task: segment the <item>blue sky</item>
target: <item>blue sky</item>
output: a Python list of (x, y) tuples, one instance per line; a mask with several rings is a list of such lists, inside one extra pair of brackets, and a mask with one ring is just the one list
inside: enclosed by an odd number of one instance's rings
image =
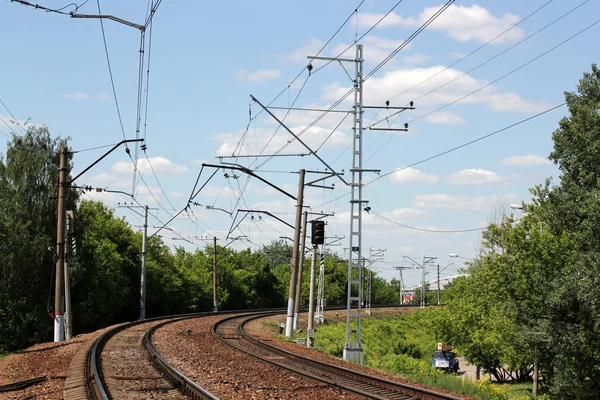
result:
[[(137, 179), (136, 200), (153, 208), (150, 226), (160, 226), (186, 205), (202, 162), (218, 163), (220, 156), (243, 155), (269, 154), (279, 151), (292, 137), (250, 100), (250, 93), (266, 105), (282, 92), (272, 105), (289, 107), (297, 95), (296, 107), (328, 108), (353, 85), (342, 68), (333, 63), (316, 72), (324, 63), (315, 60), (313, 74), (308, 78), (306, 56), (316, 54), (361, 1), (342, 0), (291, 2), (268, 1), (202, 2), (164, 0), (153, 19), (146, 129), (147, 157), (142, 153), (138, 165), (146, 184)], [(600, 6), (595, 2), (556, 0), (457, 2), (366, 82), (364, 90), (365, 104), (403, 106), (413, 99), (417, 109), (389, 119), (397, 127), (411, 120), (409, 133), (364, 131), (364, 167), (390, 172), (499, 129), (564, 102), (563, 91), (571, 91), (593, 62), (600, 23), (508, 76), (501, 77), (547, 51), (593, 23), (600, 14)], [(474, 257), (480, 233), (426, 233), (388, 223), (379, 216), (410, 226), (433, 230), (457, 230), (483, 227), (499, 207), (531, 198), (527, 189), (551, 176), (558, 177), (558, 169), (546, 159), (552, 148), (551, 134), (567, 110), (563, 107), (492, 137), (430, 161), (384, 176), (363, 188), (373, 212), (365, 216), (363, 226), (363, 254), (368, 256), (369, 248), (386, 248), (385, 261), (374, 265), (387, 280), (397, 275), (394, 267), (405, 265), (403, 255), (420, 261), (424, 255), (436, 256), (442, 268), (453, 261), (460, 268), (461, 264), (447, 254)], [(53, 135), (70, 136), (74, 150), (118, 143), (123, 137), (115, 108), (99, 20), (71, 18), (6, 1), (0, 3), (0, 29), (3, 39), (0, 97), (18, 120), (48, 126)], [(135, 138), (140, 31), (105, 20), (106, 39), (126, 138)], [(196, 202), (230, 211), (240, 208), (268, 210), (292, 224), (294, 217), (294, 202), (255, 179), (225, 177), (220, 171), (195, 198)], [(364, 38), (365, 75), (415, 31), (443, 3), (435, 1), (405, 0)], [(347, 237), (331, 250), (341, 253), (348, 243), (350, 205), (347, 186), (330, 178), (335, 190), (307, 188), (304, 199), (314, 212), (336, 213), (328, 220), (327, 235)], [(314, 157), (253, 158), (223, 159), (256, 169), (255, 173), (296, 194), (299, 169), (324, 170)], [(192, 205), (193, 214), (184, 212), (168, 227), (196, 243), (215, 235), (224, 243), (232, 221), (228, 213)], [(335, 56), (348, 47), (395, 5), (396, 1), (366, 0), (320, 55)], [(133, 163), (120, 148), (78, 180), (78, 184), (133, 192)], [(230, 236), (246, 235), (248, 240), (231, 246), (256, 248), (282, 236), (293, 236), (290, 228), (269, 217), (247, 219)], [(346, 119), (319, 150), (319, 155), (349, 179), (352, 116)], [(103, 1), (101, 12), (141, 24), (147, 18), (147, 1)], [(301, 137), (313, 148), (319, 147), (346, 114), (330, 113)], [(82, 197), (101, 200), (136, 227), (142, 224), (140, 216), (117, 205), (131, 200), (116, 193), (88, 193)], [(294, 132), (300, 132), (320, 113), (292, 111), (284, 121)], [(104, 148), (75, 155), (75, 172), (80, 171), (105, 152)], [(11, 123), (7, 109), (0, 108), (2, 138), (21, 128)], [(368, 110), (364, 115), (365, 125), (387, 117), (392, 112)], [(165, 243), (195, 248), (164, 229)], [(96, 1), (86, 2), (78, 13), (98, 14)], [(445, 68), (515, 25), (517, 25), (463, 61)], [(300, 145), (293, 141), (281, 154), (304, 153)], [(420, 281), (418, 270), (404, 273), (410, 285)], [(61, 8), (62, 2), (39, 0), (41, 6)], [(336, 109), (351, 110), (352, 95)], [(203, 184), (214, 170), (205, 170), (199, 180)], [(343, 56), (354, 57), (354, 46)], [(365, 174), (366, 183), (378, 175)], [(505, 54), (477, 67), (505, 50)], [(352, 75), (354, 64), (345, 66)], [(457, 270), (450, 266), (443, 275)], [(273, 111), (283, 119), (284, 111)], [(2, 139), (0, 153), (7, 147)], [(249, 122), (249, 104), (253, 119)]]

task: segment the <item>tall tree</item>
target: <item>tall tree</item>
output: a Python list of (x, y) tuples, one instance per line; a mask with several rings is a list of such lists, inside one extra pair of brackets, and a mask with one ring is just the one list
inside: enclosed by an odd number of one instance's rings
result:
[[(0, 156), (0, 237), (2, 235), (0, 257), (0, 319), (0, 351), (12, 350), (49, 338), (52, 330), (52, 320), (48, 317), (51, 307), (55, 261), (57, 206), (59, 152), (62, 145), (67, 146), (67, 141), (59, 138), (52, 138), (47, 128), (33, 126), (22, 136), (13, 136), (7, 147), (6, 154)], [(74, 209), (78, 194), (72, 190), (67, 190), (67, 208)], [(70, 156), (67, 170), (71, 170)]]
[(565, 92), (570, 115), (560, 120), (559, 127), (553, 134), (554, 149), (549, 158), (561, 168), (560, 184), (553, 187), (549, 181), (533, 190), (534, 198), (533, 212), (540, 215), (554, 234), (568, 233), (578, 246), (573, 258), (563, 269), (561, 279), (557, 281), (551, 296), (549, 340), (556, 353), (552, 366), (552, 392), (559, 398), (600, 398), (600, 367), (600, 269), (600, 162), (600, 70), (593, 64), (591, 72), (584, 74), (577, 87), (577, 92)]

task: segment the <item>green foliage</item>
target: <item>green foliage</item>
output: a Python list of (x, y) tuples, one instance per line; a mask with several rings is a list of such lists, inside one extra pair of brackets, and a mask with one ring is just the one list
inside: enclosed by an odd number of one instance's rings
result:
[[(488, 381), (473, 382), (441, 371), (435, 368), (431, 367), (433, 350), (435, 350), (437, 341), (434, 328), (437, 320), (443, 314), (441, 309), (427, 309), (409, 314), (401, 314), (380, 319), (370, 318), (363, 319), (361, 334), (361, 340), (365, 354), (364, 359), (365, 365), (399, 375), (411, 380), (459, 394), (463, 394), (477, 398), (499, 400), (509, 398), (506, 389), (492, 384)], [(315, 336), (315, 347), (335, 356), (342, 357), (345, 340), (346, 328), (345, 322), (335, 324), (319, 326)]]
[[(48, 339), (51, 334), (51, 320), (48, 316), (52, 305), (46, 295), (52, 287), (53, 270), (55, 263), (54, 249), (56, 230), (56, 197), (58, 189), (58, 156), (61, 145), (66, 145), (66, 141), (51, 138), (47, 128), (43, 127), (29, 127), (27, 133), (21, 137), (14, 137), (8, 144), (6, 154), (0, 156), (0, 266), (0, 339), (0, 353)], [(67, 208), (73, 209), (78, 196), (71, 190), (67, 190)]]
[(553, 133), (554, 149), (550, 157), (561, 169), (560, 185), (553, 186), (550, 180), (532, 189), (533, 203), (526, 206), (528, 213), (518, 224), (509, 219), (483, 233), (482, 252), (469, 269), (470, 277), (456, 281), (449, 291), (448, 316), (439, 323), (438, 329), (445, 339), (457, 346), (469, 360), (500, 377), (505, 378), (502, 366), (507, 365), (514, 373), (513, 377), (525, 379), (535, 361), (541, 372), (543, 389), (554, 398), (600, 399), (600, 367), (600, 223), (600, 70), (593, 64), (591, 73), (586, 73), (579, 83), (577, 93), (565, 93), (570, 115), (559, 121), (559, 128)]

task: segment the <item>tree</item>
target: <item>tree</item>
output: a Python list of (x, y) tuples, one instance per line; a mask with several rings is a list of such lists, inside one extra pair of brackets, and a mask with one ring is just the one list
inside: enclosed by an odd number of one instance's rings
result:
[[(14, 136), (8, 144), (5, 155), (0, 155), (0, 247), (0, 320), (0, 352), (17, 349), (50, 337), (52, 330), (52, 321), (48, 316), (52, 306), (53, 281), (54, 275), (56, 234), (59, 151), (61, 146), (67, 146), (67, 141), (59, 138), (52, 138), (47, 128), (31, 126), (23, 136)], [(73, 210), (78, 195), (72, 190), (67, 190), (67, 207)], [(68, 172), (72, 169), (69, 154)], [(49, 297), (39, 295), (43, 293), (50, 293)]]
[(600, 157), (600, 70), (593, 64), (591, 73), (585, 73), (577, 88), (577, 92), (566, 92), (565, 96), (570, 115), (560, 120), (558, 129), (553, 133), (554, 149), (549, 158), (561, 168), (560, 184), (554, 187), (550, 181), (533, 189), (534, 203), (531, 208), (547, 225), (554, 234), (567, 234), (576, 244), (573, 258), (563, 266), (561, 278), (556, 281), (550, 296), (548, 319), (552, 329), (547, 329), (549, 344), (556, 352), (549, 374), (552, 381), (550, 390), (557, 398), (600, 398), (600, 389), (596, 383), (600, 380), (600, 300), (600, 165), (598, 161)]

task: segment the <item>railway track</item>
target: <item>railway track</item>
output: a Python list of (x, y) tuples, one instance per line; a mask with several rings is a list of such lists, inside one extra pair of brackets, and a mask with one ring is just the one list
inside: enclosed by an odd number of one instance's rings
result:
[(367, 375), (356, 371), (320, 362), (295, 354), (260, 341), (250, 336), (244, 329), (244, 324), (252, 320), (268, 315), (264, 313), (249, 315), (228, 317), (215, 324), (212, 330), (213, 334), (221, 341), (238, 350), (272, 364), (329, 385), (335, 386), (356, 394), (370, 398), (382, 400), (386, 399), (401, 400), (417, 399), (440, 400), (459, 400), (456, 397), (405, 384)]
[(247, 311), (209, 312), (151, 319), (123, 324), (111, 329), (81, 350), (72, 361), (64, 391), (65, 400), (93, 399), (97, 400), (161, 398), (178, 399), (219, 399), (173, 367), (159, 353), (152, 342), (152, 337), (158, 329), (168, 324), (194, 318), (221, 316), (226, 317), (213, 326), (211, 321), (207, 327), (207, 335), (212, 326), (212, 334), (228, 345), (279, 367), (287, 369), (331, 387), (348, 391), (358, 395), (376, 399), (409, 399), (418, 398), (450, 400), (456, 398), (372, 377), (342, 368), (313, 361), (263, 343), (247, 335), (242, 325), (251, 319), (283, 312), (283, 309)]
[[(181, 320), (229, 313), (200, 313), (174, 317), (149, 319), (120, 325), (104, 333), (82, 352), (81, 360), (75, 360), (75, 373), (69, 376), (65, 391), (65, 400), (78, 399), (108, 400), (114, 398), (143, 399), (151, 397), (159, 397), (173, 399), (205, 399), (214, 400), (218, 398), (197, 384), (193, 382), (166, 362), (156, 350), (151, 342), (152, 334), (161, 326)], [(135, 364), (135, 370), (129, 369)], [(147, 363), (149, 358), (152, 364)]]

